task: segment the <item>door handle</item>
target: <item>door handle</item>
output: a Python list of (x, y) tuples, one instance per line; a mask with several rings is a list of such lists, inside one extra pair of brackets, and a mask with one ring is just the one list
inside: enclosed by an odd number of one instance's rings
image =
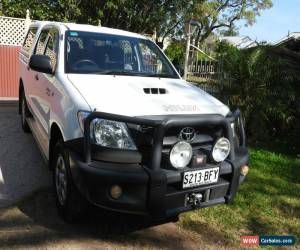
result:
[(38, 82), (39, 78), (38, 73), (37, 75), (36, 73), (35, 78)]

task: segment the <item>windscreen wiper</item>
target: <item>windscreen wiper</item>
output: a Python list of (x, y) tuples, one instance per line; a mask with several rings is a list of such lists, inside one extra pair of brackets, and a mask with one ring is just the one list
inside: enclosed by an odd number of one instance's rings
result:
[(155, 74), (145, 74), (144, 76), (150, 77), (165, 78), (176, 78), (176, 76), (164, 74), (159, 74), (153, 73)]
[(166, 78), (176, 78), (175, 76), (163, 74), (150, 73), (146, 72), (132, 71), (128, 71), (110, 70), (102, 70), (104, 71), (91, 72), (91, 74), (111, 75), (118, 75), (135, 76), (151, 77)]
[(109, 70), (104, 70), (102, 71), (92, 72), (92, 74), (96, 74), (111, 75), (135, 75), (139, 73), (127, 71)]

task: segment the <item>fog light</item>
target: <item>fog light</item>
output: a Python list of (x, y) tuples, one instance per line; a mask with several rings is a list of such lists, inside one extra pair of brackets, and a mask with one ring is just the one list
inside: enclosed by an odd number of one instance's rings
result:
[(113, 199), (119, 199), (121, 197), (122, 193), (122, 189), (121, 187), (117, 185), (113, 185), (112, 187), (111, 185), (110, 194)]
[(241, 175), (246, 176), (247, 175), (249, 171), (249, 167), (246, 165), (245, 165), (241, 167), (240, 171)]

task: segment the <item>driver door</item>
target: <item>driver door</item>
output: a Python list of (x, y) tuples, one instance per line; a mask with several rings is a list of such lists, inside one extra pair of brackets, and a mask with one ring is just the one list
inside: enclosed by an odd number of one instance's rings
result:
[[(53, 88), (54, 89), (53, 83), (56, 78), (54, 74), (49, 74), (37, 72), (34, 71), (35, 87), (35, 91), (33, 103), (35, 107), (35, 111), (36, 117), (43, 129), (45, 134), (49, 137), (50, 104), (53, 100), (54, 96)], [(54, 72), (56, 68), (57, 62), (59, 36), (58, 30), (52, 28), (43, 30), (38, 41), (36, 49), (36, 54), (46, 55), (50, 57), (52, 67)]]
[[(37, 72), (32, 69), (31, 71), (32, 79), (31, 96), (30, 96), (33, 112), (34, 118), (43, 129), (46, 134), (47, 130), (47, 125), (45, 122), (45, 118), (47, 114), (46, 106), (44, 102), (46, 96), (45, 95), (43, 79), (43, 73)], [(40, 34), (33, 54), (40, 55), (44, 55), (46, 46), (48, 39), (49, 29), (43, 29)]]

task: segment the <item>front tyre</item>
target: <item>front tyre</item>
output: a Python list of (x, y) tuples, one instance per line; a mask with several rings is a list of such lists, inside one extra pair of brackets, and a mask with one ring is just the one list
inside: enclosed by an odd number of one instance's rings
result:
[(64, 146), (63, 141), (58, 141), (55, 147), (54, 151), (52, 165), (53, 163), (53, 182), (56, 200), (56, 205), (59, 213), (64, 220), (68, 222), (74, 222), (78, 220), (83, 216), (86, 209), (86, 201), (80, 193), (74, 184), (72, 178), (70, 169), (68, 153)]
[(27, 105), (26, 98), (24, 93), (23, 91), (20, 97), (21, 107), (21, 122), (22, 128), (25, 133), (30, 133), (30, 128), (28, 124), (26, 119), (29, 115), (28, 114), (30, 113)]

